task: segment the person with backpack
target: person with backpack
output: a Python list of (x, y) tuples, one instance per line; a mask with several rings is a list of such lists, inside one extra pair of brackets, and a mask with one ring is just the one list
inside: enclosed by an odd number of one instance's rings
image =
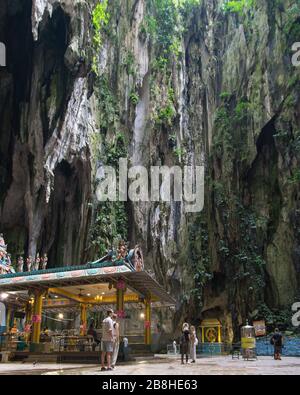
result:
[(283, 347), (283, 337), (278, 328), (277, 329), (276, 327), (275, 332), (271, 339), (271, 343), (274, 347), (274, 359), (277, 360), (281, 360), (282, 351)]
[(186, 363), (187, 365), (189, 360), (190, 344), (190, 334), (189, 325), (188, 323), (184, 323), (183, 325), (182, 334), (180, 341), (181, 351), (181, 362), (183, 366), (184, 364), (184, 356), (186, 359)]

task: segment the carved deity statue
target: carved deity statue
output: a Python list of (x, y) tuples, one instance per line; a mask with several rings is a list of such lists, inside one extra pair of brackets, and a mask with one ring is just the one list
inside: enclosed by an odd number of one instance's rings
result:
[(144, 270), (144, 262), (143, 255), (142, 251), (139, 246), (136, 246), (135, 249), (135, 269), (138, 273), (139, 272)]
[(0, 235), (0, 247), (1, 247), (6, 250), (7, 249), (7, 245), (5, 243), (4, 237), (2, 233)]
[(7, 273), (15, 273), (15, 269), (13, 267), (12, 263), (11, 254), (7, 254), (7, 259), (6, 257), (7, 263), (6, 261), (7, 269)]
[(22, 273), (24, 270), (24, 260), (22, 256), (21, 255), (18, 259), (17, 265), (17, 269), (19, 273)]
[(27, 262), (27, 271), (30, 272), (31, 272), (32, 268), (32, 258), (30, 255), (27, 259), (26, 264)]
[(35, 260), (34, 268), (36, 272), (37, 271), (39, 270), (40, 263), (41, 261), (39, 253), (38, 252)]
[(7, 254), (6, 261), (7, 259), (7, 265), (10, 266), (12, 265), (11, 256), (11, 254)]
[(47, 254), (44, 254), (43, 258), (41, 259), (42, 263), (42, 269), (45, 270), (47, 269), (48, 262), (48, 258)]
[(123, 241), (122, 240), (119, 244), (118, 251), (117, 260), (124, 260), (126, 257), (128, 253), (127, 247), (125, 242)]
[(6, 254), (5, 250), (0, 247), (0, 275), (5, 274), (6, 274)]

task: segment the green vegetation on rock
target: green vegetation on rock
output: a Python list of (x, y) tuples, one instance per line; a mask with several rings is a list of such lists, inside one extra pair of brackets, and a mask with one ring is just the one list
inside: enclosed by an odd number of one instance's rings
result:
[(181, 56), (181, 46), (182, 34), (184, 30), (184, 21), (182, 17), (184, 13), (188, 10), (191, 12), (192, 8), (200, 5), (202, 0), (150, 0), (147, 2), (148, 14), (142, 27), (143, 31), (149, 34), (151, 38), (158, 47), (160, 56), (165, 59), (169, 59), (170, 54), (176, 57)]
[[(127, 240), (128, 230), (128, 217), (124, 203), (119, 201), (115, 202), (103, 202), (95, 204), (94, 213), (93, 225), (90, 232), (90, 244), (89, 248), (93, 253), (93, 258), (96, 258), (105, 254), (109, 248), (114, 247), (116, 248), (119, 240)], [(115, 138), (115, 142), (108, 144), (104, 144), (103, 154), (101, 155), (104, 165), (111, 166), (115, 169), (118, 169), (119, 163), (119, 159), (127, 157), (126, 144), (124, 134), (118, 133)]]
[(226, 0), (223, 4), (223, 10), (226, 12), (233, 13), (237, 13), (242, 14), (248, 9), (249, 9), (254, 6), (256, 0)]
[(102, 45), (102, 35), (103, 31), (108, 24), (110, 20), (110, 15), (108, 11), (108, 0), (103, 0), (97, 4), (94, 9), (92, 15), (92, 21), (94, 32), (93, 41), (93, 45), (95, 53), (93, 60), (93, 70), (97, 75), (97, 70), (99, 51)]

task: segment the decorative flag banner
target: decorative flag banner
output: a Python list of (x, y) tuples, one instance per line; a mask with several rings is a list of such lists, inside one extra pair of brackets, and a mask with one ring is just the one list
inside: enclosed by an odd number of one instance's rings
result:
[(125, 290), (126, 288), (126, 284), (124, 280), (119, 280), (117, 284), (117, 289), (120, 290)]
[(149, 321), (145, 321), (145, 329), (147, 329), (151, 328), (151, 322)]
[(255, 329), (255, 333), (257, 337), (261, 337), (266, 336), (266, 324), (264, 320), (260, 320), (262, 321), (257, 321), (253, 322), (253, 325)]
[(118, 318), (123, 319), (127, 318), (126, 317), (126, 315), (125, 311), (118, 311), (117, 314)]

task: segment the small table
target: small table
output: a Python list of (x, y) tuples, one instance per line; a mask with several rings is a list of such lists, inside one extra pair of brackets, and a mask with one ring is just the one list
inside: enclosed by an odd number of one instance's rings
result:
[(232, 347), (232, 352), (231, 350), (232, 358), (233, 359), (240, 359), (241, 353), (241, 344), (233, 344)]

